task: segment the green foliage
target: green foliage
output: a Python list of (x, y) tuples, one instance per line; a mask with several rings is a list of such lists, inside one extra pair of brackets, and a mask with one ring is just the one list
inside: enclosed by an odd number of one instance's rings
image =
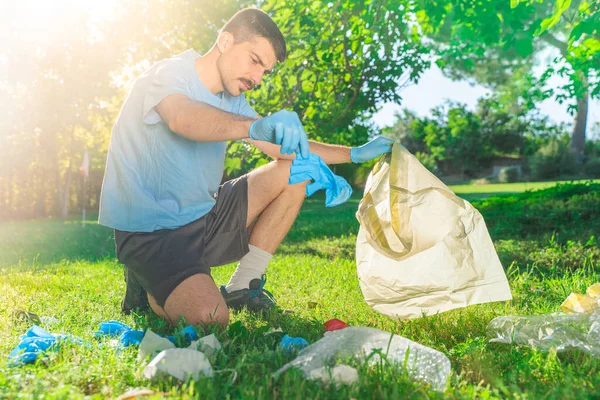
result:
[(590, 178), (599, 178), (600, 176), (600, 157), (595, 157), (597, 158), (592, 158), (586, 161), (585, 165), (584, 166), (584, 171), (586, 175)]
[(519, 177), (519, 171), (517, 168), (513, 167), (504, 167), (506, 168), (502, 168), (498, 176), (498, 178), (499, 182), (504, 183), (513, 183), (518, 181)]
[(565, 11), (569, 8), (571, 4), (571, 0), (556, 0), (554, 13), (549, 17), (545, 18), (540, 24), (540, 26), (533, 35), (537, 36), (553, 27), (560, 21), (561, 17)]
[(530, 159), (530, 165), (532, 176), (536, 179), (549, 179), (564, 175), (574, 174), (577, 170), (577, 166), (575, 158), (569, 150), (567, 143), (557, 140), (552, 140), (540, 148)]
[[(515, 100), (529, 105), (552, 96), (560, 103), (566, 102), (572, 114), (587, 106), (589, 99), (600, 96), (600, 37), (597, 30), (600, 25), (600, 8), (597, 1), (545, 0), (487, 0), (482, 2), (437, 2), (421, 1), (422, 12), (416, 14), (424, 30), (433, 40), (444, 71), (454, 77), (469, 77), (495, 89), (511, 93)], [(535, 53), (552, 48), (560, 54), (539, 79), (532, 79)], [(580, 159), (583, 154), (586, 133), (585, 122), (574, 125), (572, 147)], [(561, 87), (546, 88), (551, 76), (567, 77), (569, 82)], [(512, 80), (516, 73), (526, 79)]]
[(437, 165), (435, 157), (431, 154), (423, 152), (417, 152), (413, 155), (419, 160), (421, 164), (427, 168), (430, 171), (435, 174), (439, 172)]
[[(485, 168), (490, 167), (493, 157), (509, 155), (519, 156), (525, 154), (530, 143), (530, 138), (536, 141), (533, 145), (539, 147), (539, 142), (549, 135), (553, 136), (552, 127), (548, 127), (547, 123), (533, 114), (528, 113), (523, 109), (516, 113), (499, 99), (494, 97), (487, 97), (479, 100), (476, 111), (470, 111), (465, 105), (449, 102), (432, 110), (432, 117), (419, 117), (414, 113), (406, 110), (396, 116), (397, 120), (393, 126), (385, 130), (384, 134), (398, 140), (421, 160), (425, 161), (430, 170), (447, 174), (460, 173), (475, 175)], [(539, 131), (546, 132), (538, 136)]]
[(229, 142), (227, 152), (227, 156), (225, 160), (225, 179), (240, 176), (269, 162), (268, 158), (261, 152), (247, 142), (241, 140)]
[(267, 1), (262, 8), (270, 13), (284, 34), (290, 54), (285, 63), (276, 67), (276, 73), (265, 82), (259, 90), (251, 95), (253, 105), (262, 116), (285, 107), (299, 112), (310, 138), (325, 142), (353, 145), (362, 144), (373, 130), (366, 120), (381, 101), (401, 102), (397, 89), (400, 83), (415, 82), (428, 64), (424, 58), (427, 51), (420, 43), (420, 34), (411, 30), (409, 9), (411, 5), (407, 0), (355, 2), (348, 1), (335, 3), (305, 0), (296, 0), (288, 2)]

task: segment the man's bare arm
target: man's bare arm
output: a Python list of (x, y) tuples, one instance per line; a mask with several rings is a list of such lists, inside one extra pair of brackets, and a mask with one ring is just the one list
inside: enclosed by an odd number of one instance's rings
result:
[(249, 129), (254, 119), (226, 112), (205, 103), (195, 101), (182, 94), (174, 94), (166, 97), (156, 106), (156, 110), (163, 120), (172, 131), (191, 140), (202, 142), (216, 142), (248, 138)]
[[(334, 164), (347, 163), (351, 162), (350, 153), (351, 147), (321, 143), (314, 141), (309, 141), (311, 154), (312, 153), (316, 154), (323, 159), (326, 164)], [(280, 153), (280, 146), (266, 142), (247, 139), (248, 141), (260, 150), (275, 159), (282, 159), (291, 160), (295, 159), (295, 154), (289, 155)]]

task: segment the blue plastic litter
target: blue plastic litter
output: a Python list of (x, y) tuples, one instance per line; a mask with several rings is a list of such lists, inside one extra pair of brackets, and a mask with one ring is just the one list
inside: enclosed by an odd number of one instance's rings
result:
[(121, 344), (125, 347), (132, 345), (139, 345), (144, 335), (144, 332), (140, 330), (134, 330), (127, 325), (118, 321), (111, 320), (106, 322), (101, 322), (99, 329), (95, 333), (96, 337), (108, 336), (113, 337), (119, 337)]
[(319, 190), (325, 189), (326, 193), (326, 207), (333, 207), (345, 203), (350, 197), (352, 193), (351, 187), (345, 179), (334, 174), (323, 160), (316, 154), (310, 153), (308, 158), (302, 158), (299, 156), (293, 160), (290, 169), (289, 184), (294, 184), (306, 181), (313, 181), (306, 186), (306, 195), (310, 196)]
[(139, 345), (144, 336), (144, 332), (140, 330), (130, 330), (122, 333), (119, 338), (121, 343), (124, 347), (127, 347), (133, 345)]
[(197, 333), (194, 329), (193, 326), (189, 325), (182, 330), (176, 334), (179, 336), (184, 335), (187, 341), (191, 341), (200, 339), (199, 338)]
[(62, 341), (68, 340), (78, 344), (82, 343), (81, 339), (70, 335), (56, 334), (52, 334), (37, 325), (33, 325), (26, 333), (20, 336), (21, 340), (8, 356), (10, 367), (17, 366), (34, 362), (38, 356), (47, 351), (54, 351), (58, 349)]
[[(47, 351), (54, 351), (58, 349), (62, 341), (69, 341), (78, 344), (83, 344), (82, 339), (70, 335), (58, 334), (52, 334), (37, 325), (34, 325), (20, 336), (21, 340), (8, 356), (9, 361), (8, 365), (12, 367), (34, 362), (39, 355)], [(118, 321), (110, 320), (112, 321), (102, 322), (98, 330), (95, 334), (96, 337), (108, 336), (111, 337), (119, 337), (121, 344), (125, 347), (133, 345), (139, 345), (144, 335), (144, 331), (140, 330), (135, 330), (127, 325)], [(173, 342), (179, 337), (184, 337), (187, 342), (199, 339), (198, 335), (193, 326), (189, 325), (174, 335), (167, 338)]]
[(112, 321), (102, 322), (98, 330), (95, 334), (96, 338), (104, 335), (113, 336), (118, 336), (125, 332), (133, 329), (127, 325), (122, 323), (118, 321), (110, 320)]
[[(144, 335), (144, 331), (140, 330), (134, 330), (129, 326), (118, 321), (110, 320), (112, 321), (102, 322), (98, 330), (95, 334), (96, 337), (100, 337), (105, 335), (113, 337), (119, 337), (121, 344), (125, 347), (132, 345), (139, 345)], [(178, 337), (184, 337), (186, 342), (190, 342), (194, 340), (198, 340), (199, 336), (191, 324), (174, 335), (165, 337), (175, 344)]]
[(298, 351), (308, 346), (309, 342), (305, 339), (300, 337), (291, 337), (287, 334), (282, 337), (279, 346), (283, 351), (289, 352)]

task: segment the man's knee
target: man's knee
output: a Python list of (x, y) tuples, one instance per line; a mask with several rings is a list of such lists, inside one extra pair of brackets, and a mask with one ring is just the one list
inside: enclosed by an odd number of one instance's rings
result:
[(229, 312), (227, 307), (218, 307), (213, 311), (201, 310), (197, 310), (180, 315), (176, 318), (173, 318), (173, 314), (169, 316), (174, 323), (181, 317), (185, 318), (186, 323), (196, 326), (197, 325), (204, 327), (209, 326), (215, 326), (223, 328), (227, 327), (229, 320)]
[(292, 161), (290, 160), (274, 160), (276, 161), (272, 161), (272, 163), (277, 171), (278, 173), (278, 178), (281, 182), (283, 184), (287, 184), (290, 174), (290, 169)]
[(201, 274), (197, 274), (188, 278), (178, 285), (168, 297), (165, 303), (164, 310), (167, 315), (169, 320), (175, 323), (182, 317), (190, 324), (195, 325), (218, 325), (227, 326), (229, 319), (229, 314), (227, 306), (225, 302), (214, 283), (209, 275)]
[(306, 197), (306, 187), (309, 182), (310, 184), (310, 181), (303, 181), (305, 182), (301, 182), (293, 184), (289, 184), (285, 187), (284, 192), (288, 194), (297, 199), (302, 200)]
[(310, 183), (310, 181), (306, 181), (293, 184), (289, 184), (290, 169), (292, 162), (291, 160), (284, 160), (283, 159), (272, 161), (272, 162), (279, 172), (279, 178), (285, 192), (301, 199), (305, 198), (306, 185)]
[(186, 318), (187, 322), (192, 325), (209, 326), (215, 326), (223, 328), (227, 327), (229, 320), (229, 312), (227, 307), (217, 307), (213, 312), (203, 313), (204, 312), (194, 313)]

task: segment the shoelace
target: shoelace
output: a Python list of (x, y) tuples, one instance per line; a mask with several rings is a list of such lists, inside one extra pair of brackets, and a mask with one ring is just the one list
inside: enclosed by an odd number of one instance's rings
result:
[(275, 303), (275, 299), (273, 294), (269, 291), (263, 288), (266, 283), (266, 275), (263, 274), (261, 277), (261, 281), (260, 286), (256, 289), (249, 289), (251, 295), (249, 300), (252, 301), (256, 298), (262, 293), (263, 293), (274, 303)]

